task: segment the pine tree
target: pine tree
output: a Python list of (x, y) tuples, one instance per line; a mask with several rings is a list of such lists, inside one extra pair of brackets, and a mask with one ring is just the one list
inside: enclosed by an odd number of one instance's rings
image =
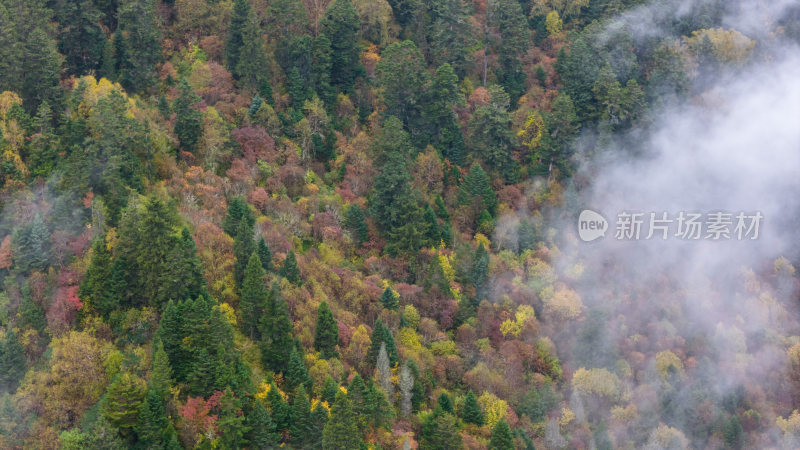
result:
[(302, 284), (301, 276), (294, 251), (290, 249), (280, 270), (280, 275), (284, 277), (289, 281), (294, 284), (298, 285), (298, 286)]
[(100, 12), (95, 6), (94, 2), (90, 0), (81, 0), (77, 1), (65, 1), (56, 3), (56, 19), (59, 23), (59, 29), (58, 40), (60, 53), (64, 55), (68, 73), (79, 76), (89, 73), (99, 67), (105, 42), (105, 36), (99, 25)]
[(114, 426), (124, 431), (132, 428), (136, 425), (140, 408), (144, 400), (145, 386), (143, 381), (135, 376), (127, 372), (123, 372), (109, 385), (101, 408), (104, 417)]
[(150, 388), (155, 390), (163, 395), (170, 391), (172, 384), (172, 372), (167, 354), (164, 349), (164, 346), (160, 338), (156, 337), (154, 345), (153, 360), (153, 364), (150, 382)]
[(332, 404), (335, 399), (336, 394), (339, 390), (339, 386), (333, 379), (329, 374), (325, 379), (321, 395), (321, 400)]
[(495, 2), (494, 19), (495, 23), (500, 35), (497, 52), (499, 67), (497, 72), (498, 80), (510, 97), (511, 104), (516, 104), (519, 98), (524, 94), (526, 89), (525, 84), (526, 76), (519, 58), (528, 49), (530, 33), (527, 26), (527, 20), (519, 2), (514, 0), (499, 0)]
[(24, 349), (20, 343), (16, 332), (10, 330), (6, 332), (4, 339), (0, 343), (0, 388), (8, 392), (13, 393), (16, 389), (18, 383), (24, 374), (26, 369), (26, 359)]
[(164, 447), (164, 442), (163, 437), (169, 423), (164, 406), (164, 399), (162, 395), (158, 390), (151, 387), (146, 393), (144, 401), (141, 406), (134, 429), (137, 436), (137, 448), (146, 449), (159, 449)]
[(323, 431), (322, 446), (322, 450), (352, 450), (360, 447), (362, 441), (360, 432), (357, 426), (357, 418), (351, 401), (347, 394), (341, 391), (336, 394), (336, 398), (331, 408), (330, 417)]
[(423, 420), (421, 434), (420, 447), (435, 450), (442, 450), (453, 449), (462, 447), (462, 440), (457, 428), (457, 424), (454, 416), (438, 408)]
[(345, 215), (345, 219), (344, 223), (346, 228), (348, 229), (358, 245), (361, 245), (368, 237), (368, 231), (363, 212), (360, 206), (354, 203), (349, 206)]
[(234, 266), (234, 279), (240, 291), (243, 289), (243, 284), (245, 275), (245, 271), (250, 259), (254, 252), (255, 248), (255, 243), (253, 237), (254, 230), (248, 220), (241, 220), (238, 225), (238, 229), (235, 236), (233, 250), (235, 259)]
[(179, 141), (181, 149), (190, 152), (194, 152), (203, 133), (202, 114), (195, 106), (202, 100), (195, 92), (184, 77), (178, 87), (179, 95), (175, 101), (173, 110), (176, 114), (176, 120), (174, 128), (174, 132)]
[(425, 235), (426, 245), (433, 247), (438, 247), (442, 239), (442, 233), (435, 213), (430, 205), (426, 205), (425, 211), (423, 215), (423, 221), (426, 225), (427, 231)]
[(465, 161), (465, 145), (458, 119), (453, 108), (459, 101), (463, 102), (463, 98), (457, 87), (458, 78), (450, 65), (445, 63), (437, 68), (433, 80), (427, 94), (429, 103), (425, 111), (426, 121), (430, 124), (431, 144), (441, 151), (443, 157), (448, 159), (456, 165), (463, 165)]
[(315, 329), (314, 348), (321, 353), (322, 359), (329, 359), (338, 357), (338, 352), (335, 350), (339, 340), (338, 325), (327, 303), (323, 301), (318, 308), (317, 315), (317, 320)]
[(439, 397), (437, 401), (437, 406), (441, 408), (445, 412), (452, 414), (454, 413), (453, 403), (449, 396), (446, 392), (442, 392)]
[(62, 69), (63, 57), (58, 53), (56, 42), (48, 34), (46, 26), (42, 25), (33, 29), (19, 45), (23, 47), (23, 58), (21, 62), (24, 74), (36, 74), (36, 76), (23, 76), (20, 92), (24, 105), (28, 112), (35, 111), (42, 102), (46, 101), (51, 105), (60, 105), (63, 97), (63, 92), (59, 84)]
[(296, 390), (293, 397), (290, 413), (291, 421), (289, 427), (292, 445), (298, 448), (306, 448), (311, 441), (308, 440), (311, 436), (313, 425), (311, 413), (311, 405), (305, 387), (301, 384)]
[(488, 448), (490, 450), (513, 450), (515, 449), (512, 436), (511, 431), (505, 419), (503, 417), (495, 426), (492, 431), (490, 442)]
[(290, 413), (290, 407), (281, 394), (273, 381), (267, 394), (267, 401), (272, 415), (272, 419), (275, 424), (276, 431), (280, 433), (288, 429), (291, 420)]
[(235, 197), (229, 201), (226, 218), (225, 216), (222, 226), (223, 230), (230, 236), (235, 238), (239, 228), (240, 222), (244, 221), (248, 222), (250, 226), (254, 226), (255, 220), (248, 204), (242, 197)]
[(254, 398), (252, 408), (247, 417), (246, 423), (249, 428), (249, 432), (245, 435), (252, 449), (257, 449), (272, 448), (278, 445), (280, 437), (275, 431), (275, 425), (268, 411), (264, 406), (261, 400)]
[(481, 426), (484, 424), (484, 417), (480, 406), (477, 401), (477, 399), (471, 390), (467, 394), (461, 412), (461, 417), (465, 423), (469, 423)]
[(107, 319), (110, 313), (118, 307), (119, 300), (110, 289), (112, 266), (111, 255), (106, 246), (105, 236), (101, 234), (94, 242), (92, 246), (92, 258), (88, 269), (79, 289), (78, 294), (84, 303), (90, 308), (98, 312), (103, 318)]
[(360, 22), (358, 15), (350, 0), (335, 0), (326, 12), (325, 16), (320, 23), (322, 32), (330, 42), (331, 54), (331, 84), (341, 92), (349, 92), (353, 87), (355, 80), (364, 70), (359, 61), (360, 48), (358, 44), (358, 37)]
[(476, 307), (480, 302), (480, 300), (484, 299), (488, 293), (488, 279), (489, 255), (484, 246), (483, 243), (480, 243), (474, 255), (471, 273), (471, 277), (476, 293), (473, 303)]
[(244, 273), (244, 277), (241, 290), (240, 304), (241, 316), (240, 324), (243, 333), (252, 339), (256, 338), (263, 311), (266, 307), (268, 292), (265, 285), (264, 277), (265, 273), (260, 259), (255, 251), (250, 258)]
[(478, 107), (467, 125), (471, 137), (470, 142), (470, 152), (475, 160), (479, 159), (483, 161), (489, 170), (495, 172), (504, 178), (506, 182), (514, 182), (517, 177), (517, 165), (512, 156), (513, 149), (517, 146), (516, 137), (511, 128), (511, 116), (509, 112), (509, 97), (500, 86), (492, 85), (488, 88), (490, 100), (487, 104)]
[(306, 390), (310, 390), (312, 386), (312, 380), (309, 375), (301, 354), (297, 350), (296, 348), (292, 348), (288, 362), (285, 377), (285, 385), (289, 391), (293, 390), (299, 386), (303, 386)]
[(49, 264), (51, 247), (50, 237), (50, 233), (43, 221), (41, 216), (38, 212), (34, 217), (32, 222), (15, 229), (12, 235), (12, 248), (14, 256), (14, 267), (21, 272), (26, 272), (33, 269), (44, 271)]
[(235, 0), (233, 6), (233, 10), (231, 14), (226, 45), (226, 61), (228, 70), (234, 73), (240, 58), (241, 49), (244, 45), (244, 39), (243, 32), (247, 23), (251, 18), (251, 8), (249, 0)]
[(161, 57), (161, 46), (159, 28), (157, 21), (155, 0), (121, 0), (118, 11), (119, 21), (119, 28), (125, 36), (125, 55), (116, 54), (120, 67), (120, 75), (123, 86), (130, 92), (138, 92), (148, 88), (154, 83), (155, 73), (155, 66)]
[(265, 272), (270, 272), (272, 269), (272, 253), (263, 236), (260, 236), (257, 245), (256, 252), (258, 256), (262, 266)]
[(268, 55), (262, 32), (260, 31), (258, 20), (251, 11), (246, 18), (242, 32), (243, 45), (239, 49), (238, 60), (232, 71), (242, 85), (252, 90), (257, 90), (264, 82), (268, 83), (269, 73), (269, 66)]
[(471, 167), (469, 173), (464, 179), (459, 190), (458, 197), (459, 204), (469, 204), (476, 198), (480, 198), (483, 207), (491, 214), (495, 214), (497, 206), (497, 201), (496, 194), (492, 188), (488, 177), (483, 169), (478, 163), (474, 163)]
[(605, 421), (601, 421), (597, 428), (593, 434), (594, 444), (597, 450), (611, 450), (614, 448), (606, 426)]
[(394, 340), (390, 330), (384, 326), (380, 318), (376, 320), (371, 336), (371, 344), (367, 354), (367, 361), (376, 361), (380, 349), (381, 343), (385, 343), (391, 366), (394, 367), (398, 361), (398, 355)]
[(242, 448), (246, 442), (244, 438), (245, 434), (249, 431), (249, 427), (245, 423), (245, 418), (242, 413), (241, 401), (236, 397), (231, 389), (227, 388), (220, 399), (219, 404), (220, 413), (217, 424), (220, 434), (218, 440), (220, 448)]
[(384, 308), (391, 310), (396, 310), (398, 307), (398, 300), (391, 288), (387, 286), (381, 296), (380, 301)]
[(286, 351), (294, 346), (294, 341), (292, 336), (293, 326), (289, 319), (287, 306), (275, 284), (271, 290), (268, 302), (267, 312), (264, 316), (265, 320), (262, 320), (262, 358), (265, 366), (276, 372), (283, 372), (288, 368), (289, 355)]

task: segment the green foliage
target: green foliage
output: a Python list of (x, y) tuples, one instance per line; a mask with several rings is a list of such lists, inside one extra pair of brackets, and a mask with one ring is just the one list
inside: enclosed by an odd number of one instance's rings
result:
[(447, 413), (454, 414), (454, 410), (452, 402), (449, 395), (445, 392), (441, 393), (437, 401), (437, 406), (443, 411)]
[(262, 315), (266, 305), (268, 294), (264, 279), (265, 273), (260, 259), (255, 251), (250, 258), (244, 273), (244, 279), (242, 284), (240, 302), (241, 317), (240, 324), (243, 333), (247, 335), (252, 339), (256, 338)]
[(359, 245), (368, 239), (368, 231), (363, 212), (361, 208), (358, 204), (351, 204), (347, 209), (345, 216), (344, 225), (350, 232), (355, 239), (356, 243)]
[(396, 310), (398, 306), (398, 300), (394, 293), (390, 287), (386, 287), (381, 296), (380, 301), (384, 308), (391, 310)]
[(376, 320), (371, 336), (371, 344), (366, 357), (369, 362), (376, 361), (380, 349), (381, 343), (385, 343), (391, 366), (393, 367), (399, 362), (398, 354), (391, 331), (383, 325), (383, 323), (380, 318)]
[(19, 341), (17, 334), (12, 330), (5, 332), (5, 336), (0, 343), (0, 389), (10, 392), (14, 392), (18, 383), (24, 374), (26, 369), (26, 359), (24, 349)]
[(332, 86), (343, 92), (349, 92), (353, 87), (356, 78), (364, 71), (359, 61), (360, 46), (358, 44), (358, 35), (360, 24), (359, 17), (350, 0), (335, 0), (328, 8), (320, 24), (321, 30), (330, 43), (331, 55), (330, 81)]
[(111, 255), (107, 248), (104, 234), (96, 238), (92, 246), (92, 257), (90, 265), (80, 286), (78, 293), (79, 296), (86, 305), (86, 307), (98, 312), (101, 316), (107, 319), (110, 313), (117, 308), (119, 299), (115, 296), (111, 284), (112, 279), (111, 276), (112, 272)]
[(271, 250), (262, 236), (260, 236), (257, 244), (256, 251), (262, 266), (265, 272), (269, 272), (272, 271), (272, 254)]
[(245, 200), (241, 197), (235, 197), (229, 201), (227, 214), (223, 221), (222, 228), (228, 235), (235, 238), (239, 229), (240, 223), (243, 221), (247, 222), (251, 227), (255, 225), (255, 219), (249, 206)]
[(464, 422), (474, 424), (480, 426), (484, 425), (484, 416), (476, 397), (471, 390), (467, 394), (461, 410), (461, 417)]
[(174, 104), (173, 109), (176, 115), (176, 119), (174, 129), (175, 134), (179, 140), (180, 146), (183, 150), (191, 152), (195, 151), (203, 131), (202, 124), (202, 113), (196, 109), (196, 105), (202, 100), (197, 95), (184, 77), (178, 87), (179, 95)]
[(95, 7), (95, 2), (88, 0), (82, 0), (74, 2), (58, 2), (55, 9), (56, 19), (61, 25), (58, 36), (58, 46), (60, 53), (65, 56), (65, 63), (67, 72), (76, 75), (82, 75), (98, 68), (100, 63), (105, 42), (105, 35), (99, 25), (100, 11)]
[(137, 92), (148, 88), (153, 84), (155, 75), (155, 65), (161, 58), (160, 28), (157, 24), (156, 0), (121, 0), (119, 8), (119, 29), (124, 33), (116, 37), (124, 36), (124, 55), (116, 55), (119, 66), (119, 73), (122, 84), (128, 91)]
[(249, 262), (256, 249), (255, 242), (253, 238), (254, 232), (253, 225), (247, 220), (240, 220), (235, 237), (233, 250), (235, 259), (234, 266), (234, 279), (241, 292), (244, 287), (245, 272)]
[(295, 392), (292, 401), (290, 413), (291, 420), (290, 423), (290, 431), (291, 441), (293, 445), (300, 448), (303, 448), (312, 442), (308, 439), (312, 437), (314, 427), (311, 414), (311, 405), (305, 387), (301, 384)]
[(287, 369), (290, 355), (286, 351), (294, 346), (294, 341), (292, 336), (293, 326), (289, 318), (286, 302), (282, 297), (277, 283), (274, 283), (269, 293), (266, 310), (262, 320), (261, 326), (262, 341), (261, 345), (262, 361), (266, 367), (276, 372), (282, 372)]
[(339, 340), (338, 325), (327, 303), (323, 301), (318, 308), (317, 313), (317, 319), (314, 338), (314, 348), (321, 353), (323, 359), (337, 358), (339, 353), (335, 350)]
[(122, 430), (131, 429), (136, 425), (140, 408), (144, 400), (145, 386), (143, 380), (127, 372), (124, 372), (117, 376), (108, 387), (102, 406), (102, 413), (106, 420), (114, 426)]
[(292, 348), (289, 358), (287, 368), (285, 375), (285, 384), (288, 390), (293, 390), (298, 387), (302, 387), (306, 390), (310, 390), (312, 386), (312, 380), (309, 375), (306, 367), (303, 361), (302, 355), (298, 352), (296, 348)]
[(276, 432), (274, 423), (267, 409), (260, 400), (254, 398), (251, 410), (246, 419), (246, 423), (249, 430), (246, 437), (250, 445), (254, 448), (270, 448), (278, 445), (281, 437)]
[(176, 303), (170, 301), (164, 310), (158, 335), (162, 342), (176, 381), (185, 383), (184, 392), (190, 395), (203, 395), (214, 390), (223, 390), (228, 387), (238, 392), (249, 387), (250, 368), (242, 361), (233, 343), (233, 330), (221, 312), (210, 299), (201, 296), (196, 299), (190, 299)]
[(169, 420), (164, 406), (165, 402), (163, 395), (159, 390), (151, 387), (146, 393), (138, 415), (136, 424), (134, 429), (137, 436), (137, 447), (145, 449), (160, 448), (165, 444), (164, 440), (165, 434), (169, 425)]
[(289, 250), (288, 254), (284, 260), (283, 265), (280, 270), (279, 274), (285, 278), (290, 282), (297, 285), (301, 285), (302, 281), (300, 271), (295, 254), (293, 250)]
[(401, 120), (406, 129), (411, 131), (411, 140), (420, 148), (427, 144), (428, 137), (424, 135), (425, 126), (421, 107), (424, 101), (430, 76), (426, 70), (425, 62), (417, 46), (410, 40), (390, 44), (382, 53), (376, 68), (377, 81), (383, 90), (384, 102), (387, 106), (386, 115), (395, 117)]
[(491, 437), (488, 448), (491, 450), (514, 450), (515, 448), (511, 431), (505, 419), (501, 419), (495, 426), (492, 431)]
[(463, 181), (458, 193), (458, 200), (460, 204), (469, 205), (477, 200), (481, 202), (477, 207), (488, 210), (490, 214), (496, 214), (497, 202), (496, 194), (490, 184), (489, 179), (483, 169), (477, 162), (471, 166), (470, 171)]
[(219, 401), (219, 418), (217, 424), (220, 434), (218, 441), (221, 448), (240, 448), (246, 443), (245, 434), (250, 430), (246, 423), (246, 419), (242, 413), (241, 400), (235, 396), (233, 392), (230, 388), (226, 388)]
[(469, 149), (474, 160), (482, 160), (490, 171), (494, 171), (501, 176), (508, 182), (515, 182), (517, 166), (511, 155), (512, 151), (516, 144), (516, 138), (511, 129), (511, 117), (508, 111), (509, 107), (509, 97), (500, 86), (493, 85), (488, 88), (490, 100), (487, 104), (478, 107), (469, 122), (468, 127), (471, 139)]
[(421, 427), (421, 438), (420, 443), (422, 448), (441, 450), (461, 448), (462, 444), (462, 438), (458, 431), (456, 419), (452, 414), (446, 413), (438, 408), (424, 418)]
[(336, 395), (335, 401), (332, 405), (329, 419), (323, 430), (322, 445), (322, 450), (350, 450), (359, 448), (362, 441), (360, 432), (357, 426), (357, 418), (351, 401), (348, 395), (340, 391)]
[(522, 64), (519, 58), (525, 52), (529, 45), (529, 34), (526, 17), (519, 2), (512, 0), (500, 0), (494, 3), (494, 24), (498, 30), (500, 38), (497, 47), (498, 64), (497, 77), (501, 85), (508, 94), (512, 105), (516, 104), (518, 100), (526, 91), (525, 81), (526, 75), (522, 69)]
[(50, 263), (51, 249), (50, 233), (43, 221), (41, 215), (37, 213), (31, 222), (14, 229), (12, 236), (12, 248), (14, 256), (14, 265), (15, 269), (23, 273), (32, 270), (37, 270), (44, 271)]

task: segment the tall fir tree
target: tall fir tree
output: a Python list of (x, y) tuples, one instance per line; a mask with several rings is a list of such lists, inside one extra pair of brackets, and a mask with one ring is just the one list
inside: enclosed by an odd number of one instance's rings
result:
[(501, 418), (495, 426), (492, 431), (491, 437), (488, 448), (490, 450), (514, 450), (515, 448), (511, 431), (505, 419)]
[(130, 92), (139, 92), (153, 86), (156, 70), (156, 64), (161, 60), (161, 44), (155, 0), (121, 0), (118, 11), (119, 27), (124, 37), (125, 50), (124, 59), (117, 55), (120, 66), (120, 75), (123, 86)]
[(244, 45), (244, 37), (243, 33), (248, 21), (252, 16), (250, 0), (235, 0), (233, 4), (233, 9), (230, 16), (230, 20), (226, 42), (226, 46), (225, 59), (228, 70), (234, 73), (240, 59), (241, 49)]
[(282, 276), (292, 283), (297, 285), (301, 285), (302, 281), (300, 271), (295, 254), (293, 250), (289, 250), (288, 254), (284, 260), (283, 265), (280, 270), (280, 275)]
[(287, 368), (290, 355), (286, 350), (292, 348), (295, 344), (292, 336), (293, 326), (289, 318), (287, 305), (281, 295), (277, 284), (273, 284), (268, 301), (267, 311), (262, 322), (262, 359), (265, 366), (276, 372), (284, 372)]
[(371, 362), (376, 360), (380, 349), (381, 343), (385, 343), (391, 366), (394, 367), (399, 361), (397, 349), (391, 332), (383, 323), (380, 318), (376, 320), (371, 336), (371, 344), (367, 354), (367, 360)]
[(394, 292), (391, 288), (387, 286), (380, 297), (380, 301), (383, 307), (390, 310), (396, 310), (398, 307), (398, 300)]
[(254, 252), (255, 248), (255, 243), (253, 237), (254, 231), (252, 226), (248, 220), (240, 220), (234, 241), (234, 246), (233, 250), (235, 259), (234, 264), (234, 279), (239, 290), (243, 289), (243, 284), (246, 268), (250, 259)]
[(271, 417), (269, 412), (262, 402), (257, 398), (253, 400), (253, 405), (246, 419), (249, 430), (246, 437), (251, 447), (256, 449), (271, 448), (275, 447), (279, 445), (280, 437), (275, 430), (275, 425)]
[(0, 342), (0, 389), (13, 393), (26, 370), (26, 362), (25, 351), (19, 340), (16, 332), (9, 330)]
[(255, 225), (255, 218), (252, 213), (248, 204), (242, 197), (235, 197), (229, 201), (226, 217), (223, 220), (222, 228), (228, 235), (234, 238), (236, 237), (239, 227), (241, 221), (247, 221), (251, 227)]
[(174, 128), (174, 132), (178, 139), (181, 149), (190, 152), (194, 152), (200, 140), (203, 131), (202, 114), (197, 108), (197, 104), (201, 101), (200, 97), (196, 94), (186, 79), (184, 77), (178, 87), (179, 95), (175, 101), (173, 107), (176, 117)]
[(305, 448), (312, 442), (308, 439), (312, 437), (313, 425), (311, 411), (311, 405), (305, 387), (301, 384), (294, 393), (291, 406), (290, 414), (291, 420), (289, 429), (291, 438), (292, 445), (298, 448)]
[(480, 426), (484, 425), (484, 416), (480, 406), (477, 401), (477, 399), (471, 389), (467, 394), (461, 410), (461, 417), (464, 421), (466, 423), (474, 424)]
[(106, 39), (102, 29), (99, 25), (101, 13), (92, 0), (65, 1), (61, 0), (55, 3), (56, 20), (59, 24), (58, 44), (60, 52), (65, 56), (66, 69), (69, 74), (80, 76), (99, 68), (103, 55)]
[(336, 398), (331, 408), (330, 417), (323, 431), (322, 446), (322, 450), (352, 450), (360, 447), (362, 443), (361, 434), (357, 425), (357, 418), (351, 401), (347, 394), (341, 391), (336, 394)]
[(314, 348), (321, 353), (323, 359), (337, 358), (339, 353), (335, 350), (339, 340), (338, 325), (327, 303), (323, 301), (318, 308), (314, 340)]
[(359, 17), (350, 0), (335, 0), (327, 10), (321, 22), (321, 31), (330, 42), (331, 54), (331, 84), (341, 92), (350, 92), (354, 85), (355, 79), (364, 71), (359, 61), (360, 48), (358, 42), (360, 23)]
[(266, 307), (268, 292), (266, 288), (264, 277), (265, 273), (259, 257), (256, 252), (253, 252), (245, 269), (241, 292), (240, 303), (241, 316), (240, 325), (243, 333), (253, 339), (257, 337), (259, 330), (259, 326), (263, 312)]
[(269, 272), (272, 271), (272, 253), (263, 236), (260, 236), (257, 245), (256, 252), (258, 256), (262, 266), (265, 272)]
[(97, 312), (104, 318), (107, 319), (110, 313), (118, 307), (119, 301), (111, 287), (112, 275), (112, 265), (111, 254), (108, 250), (106, 244), (105, 235), (101, 235), (96, 238), (92, 246), (92, 256), (90, 264), (85, 276), (78, 290), (78, 294), (81, 299), (88, 307)]

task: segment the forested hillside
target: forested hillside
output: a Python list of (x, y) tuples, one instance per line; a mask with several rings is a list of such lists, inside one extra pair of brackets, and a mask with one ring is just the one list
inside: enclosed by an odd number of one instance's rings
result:
[[(800, 7), (797, 2), (590, 0), (0, 0), (0, 449), (472, 449), (797, 448), (800, 444), (800, 322), (796, 220), (797, 214)], [(575, 223), (580, 209), (605, 206), (651, 211), (669, 208), (762, 209), (769, 224), (760, 247), (659, 247), (579, 242)], [(612, 223), (603, 242), (613, 241)]]

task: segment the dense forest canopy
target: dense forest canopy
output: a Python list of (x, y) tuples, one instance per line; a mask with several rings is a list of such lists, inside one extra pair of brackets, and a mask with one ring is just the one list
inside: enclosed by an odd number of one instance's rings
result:
[[(709, 0), (0, 0), (0, 448), (18, 449), (457, 449), (577, 449), (800, 448), (800, 285), (794, 266), (800, 262), (796, 224), (800, 136), (800, 3)], [(757, 240), (614, 239), (616, 212), (756, 212), (765, 219)], [(588, 207), (612, 221), (604, 239), (589, 244), (578, 239), (577, 215)]]

